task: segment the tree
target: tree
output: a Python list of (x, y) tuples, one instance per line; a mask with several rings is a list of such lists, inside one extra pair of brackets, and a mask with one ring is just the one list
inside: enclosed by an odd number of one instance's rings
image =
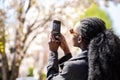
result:
[[(14, 0), (14, 2), (11, 2), (9, 8), (10, 9), (14, 9), (17, 14), (17, 18), (18, 22), (19, 23), (17, 28), (15, 27), (12, 28), (16, 28), (16, 33), (15, 44), (16, 42), (14, 49), (11, 48), (10, 50), (12, 50), (11, 53), (12, 55), (13, 53), (14, 57), (11, 64), (13, 65), (9, 66), (10, 69), (8, 69), (8, 64), (7, 60), (8, 61), (6, 57), (5, 57), (4, 59), (4, 55), (6, 56), (6, 52), (0, 54), (3, 54), (1, 55), (3, 60), (2, 59), (2, 64), (4, 61), (4, 64), (2, 66), (2, 70), (3, 74), (2, 79), (5, 80), (14, 80), (18, 77), (19, 71), (19, 70), (21, 63), (31, 44), (38, 35), (39, 34), (44, 31), (46, 30), (46, 26), (45, 24), (49, 21), (51, 16), (46, 17), (44, 18), (40, 18), (41, 14), (40, 16), (38, 11), (39, 11), (37, 3), (35, 0), (22, 0), (19, 2), (18, 0)], [(35, 9), (38, 13), (36, 17), (34, 15), (34, 19), (33, 22), (28, 24), (25, 27), (25, 25), (27, 22), (27, 15), (30, 14), (31, 10)], [(1, 46), (2, 48), (5, 43), (4, 40), (2, 40)], [(6, 35), (2, 35), (1, 39), (5, 39), (4, 38), (5, 36)], [(0, 28), (3, 30), (0, 31), (5, 31), (2, 29), (6, 28), (4, 27)], [(40, 30), (40, 27), (44, 28), (42, 29), (44, 30)], [(42, 13), (44, 14), (44, 10)], [(26, 6), (28, 7), (23, 7)], [(7, 74), (10, 73), (9, 75)], [(3, 21), (2, 23), (4, 23)], [(1, 33), (3, 34), (3, 32)], [(31, 36), (32, 34), (32, 38)], [(45, 27), (42, 27), (43, 26)], [(24, 31), (25, 30), (27, 31)]]
[[(7, 57), (5, 51), (5, 29), (3, 21), (4, 21), (5, 16), (3, 11), (1, 9), (0, 11), (0, 17), (1, 15), (0, 20), (0, 56), (2, 56), (1, 59), (2, 64), (1, 62), (2, 67), (1, 65), (0, 68), (0, 72), (1, 70), (0, 75), (1, 76), (0, 79), (7, 80), (9, 71), (8, 70), (8, 66)], [(2, 76), (2, 74), (3, 74), (3, 75)], [(2, 78), (1, 79), (1, 77), (2, 77)]]

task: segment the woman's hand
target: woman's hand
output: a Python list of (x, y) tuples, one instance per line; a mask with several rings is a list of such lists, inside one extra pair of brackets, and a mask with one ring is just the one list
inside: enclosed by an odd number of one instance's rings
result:
[(61, 48), (64, 52), (66, 54), (70, 53), (70, 51), (67, 43), (65, 37), (61, 34), (59, 39), (60, 41), (60, 46)]
[(59, 47), (60, 43), (59, 41), (58, 43), (57, 39), (56, 41), (53, 34), (51, 32), (49, 43), (49, 47), (50, 51), (55, 51), (56, 53)]

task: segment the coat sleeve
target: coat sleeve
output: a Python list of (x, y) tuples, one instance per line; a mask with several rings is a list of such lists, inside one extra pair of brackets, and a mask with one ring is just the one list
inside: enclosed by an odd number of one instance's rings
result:
[[(51, 52), (49, 56), (47, 70), (47, 80), (57, 80), (54, 78), (59, 77), (59, 79), (62, 80), (61, 77), (62, 79), (62, 76), (59, 72), (59, 62), (60, 64), (66, 61), (72, 57), (71, 53), (66, 55), (59, 60), (58, 59), (58, 53), (56, 52)], [(60, 77), (60, 75), (61, 75), (61, 76)]]
[(68, 54), (59, 59), (59, 64), (62, 64), (63, 63), (71, 58), (72, 58), (72, 57), (71, 53), (68, 53)]

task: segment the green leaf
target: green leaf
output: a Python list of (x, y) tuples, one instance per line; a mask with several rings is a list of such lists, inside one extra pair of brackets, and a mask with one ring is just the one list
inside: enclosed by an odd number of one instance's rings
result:
[(80, 16), (80, 20), (81, 19), (88, 17), (96, 17), (100, 18), (104, 21), (105, 21), (107, 29), (111, 29), (112, 24), (112, 20), (111, 22), (110, 18), (105, 11), (100, 9), (99, 6), (93, 3), (86, 11), (83, 15)]
[(29, 69), (29, 74), (26, 76), (33, 76), (33, 73), (34, 69), (35, 68), (31, 67)]

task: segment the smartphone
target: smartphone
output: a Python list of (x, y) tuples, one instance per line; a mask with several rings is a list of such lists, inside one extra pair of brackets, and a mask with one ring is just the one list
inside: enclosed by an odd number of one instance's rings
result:
[(53, 34), (55, 39), (58, 40), (59, 40), (60, 33), (61, 27), (61, 21), (55, 20), (53, 21), (53, 25), (52, 34)]

